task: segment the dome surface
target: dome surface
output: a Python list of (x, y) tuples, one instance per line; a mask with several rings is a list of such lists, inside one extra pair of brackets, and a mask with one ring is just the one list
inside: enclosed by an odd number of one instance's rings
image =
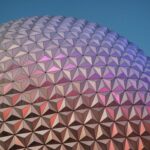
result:
[(150, 150), (150, 59), (144, 55), (140, 49), (123, 37), (105, 27), (89, 22), (85, 20), (59, 16), (45, 16), (41, 17), (32, 17), (9, 22), (0, 26), (0, 150), (108, 150)]

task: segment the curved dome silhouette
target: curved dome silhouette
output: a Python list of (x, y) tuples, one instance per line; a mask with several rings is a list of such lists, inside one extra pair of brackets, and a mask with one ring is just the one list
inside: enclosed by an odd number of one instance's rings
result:
[(0, 26), (0, 150), (84, 150), (130, 150), (146, 150), (150, 149), (150, 59), (144, 55), (142, 51), (136, 46), (123, 37), (105, 27), (87, 21), (82, 19), (76, 19), (71, 17), (53, 16), (45, 16), (41, 17), (31, 17), (9, 22)]

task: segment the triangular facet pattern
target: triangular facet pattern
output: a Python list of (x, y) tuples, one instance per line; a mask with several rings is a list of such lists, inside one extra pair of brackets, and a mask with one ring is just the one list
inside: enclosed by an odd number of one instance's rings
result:
[(104, 27), (87, 21), (82, 19), (68, 18), (60, 16), (45, 16), (41, 17), (32, 17), (9, 22), (0, 26), (0, 150), (150, 150), (150, 59), (144, 55), (140, 49), (126, 39)]

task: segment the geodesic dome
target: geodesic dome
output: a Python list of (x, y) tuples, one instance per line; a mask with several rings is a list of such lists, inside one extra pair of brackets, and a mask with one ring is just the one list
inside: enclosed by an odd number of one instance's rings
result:
[(105, 27), (89, 22), (85, 20), (59, 16), (45, 16), (41, 17), (31, 17), (9, 22), (0, 26), (0, 150), (84, 150), (143, 150), (150, 150), (150, 59), (144, 55), (140, 49), (123, 37)]

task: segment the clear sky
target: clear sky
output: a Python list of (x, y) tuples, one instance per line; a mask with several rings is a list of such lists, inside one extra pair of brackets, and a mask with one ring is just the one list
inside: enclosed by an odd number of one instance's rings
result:
[(144, 50), (144, 53), (150, 56), (150, 0), (0, 0), (0, 23), (3, 23), (13, 19), (24, 17), (39, 15), (54, 15), (73, 16), (73, 17), (86, 19), (90, 21), (98, 23), (107, 27), (117, 32), (121, 35), (125, 37), (134, 43), (139, 47)]

